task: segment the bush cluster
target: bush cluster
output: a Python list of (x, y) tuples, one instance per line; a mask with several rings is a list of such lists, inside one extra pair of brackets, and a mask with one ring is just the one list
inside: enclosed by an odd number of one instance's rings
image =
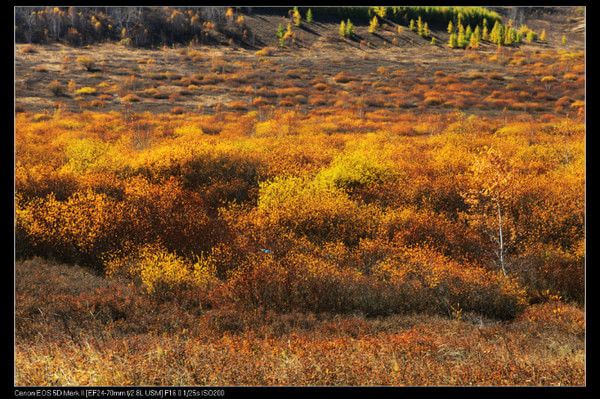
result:
[[(344, 120), (337, 128), (362, 123), (374, 131), (365, 134), (323, 133), (316, 128), (328, 124), (319, 114), (305, 117), (289, 112), (255, 124), (256, 134), (247, 134), (247, 125), (256, 115), (225, 114), (220, 120), (190, 115), (133, 116), (126, 120), (121, 114), (95, 114), (17, 115), (16, 215), (17, 255), (21, 258), (42, 256), (129, 276), (151, 294), (176, 297), (178, 291), (195, 292), (213, 305), (234, 303), (244, 307), (263, 307), (280, 311), (361, 312), (369, 315), (414, 312), (449, 314), (463, 310), (508, 319), (520, 311), (524, 300), (539, 301), (556, 294), (570, 300), (583, 300), (584, 185), (583, 126), (574, 121), (511, 123), (460, 116), (441, 124), (438, 134), (416, 135), (393, 133), (373, 116), (364, 123), (360, 118)], [(502, 266), (498, 257), (498, 204), (501, 212), (504, 238)], [(139, 135), (145, 130), (151, 132), (145, 140)], [(207, 134), (211, 128), (222, 133)]]

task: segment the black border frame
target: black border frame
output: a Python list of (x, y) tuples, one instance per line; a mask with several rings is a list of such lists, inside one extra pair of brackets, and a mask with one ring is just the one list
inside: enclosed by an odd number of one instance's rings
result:
[[(595, 9), (590, 0), (543, 0), (530, 0), (526, 2), (489, 0), (484, 2), (458, 0), (452, 1), (428, 0), (425, 5), (542, 6), (585, 6), (586, 10), (586, 31), (585, 35), (586, 67), (586, 190), (585, 194), (586, 218), (586, 386), (582, 387), (345, 387), (248, 387), (244, 386), (204, 387), (174, 387), (181, 390), (190, 389), (224, 389), (226, 398), (271, 397), (290, 399), (304, 397), (326, 398), (335, 397), (420, 397), (424, 396), (478, 398), (497, 395), (501, 397), (556, 398), (560, 397), (581, 398), (592, 396), (596, 383), (593, 376), (594, 357), (591, 352), (595, 346), (590, 338), (595, 330), (594, 309), (587, 296), (587, 287), (593, 287), (594, 258), (590, 250), (590, 210), (589, 179), (594, 177), (591, 157), (595, 148), (592, 144), (595, 133), (589, 111), (594, 111), (593, 96), (587, 96), (589, 85), (595, 78), (595, 68), (588, 68), (589, 55), (596, 53), (588, 45), (592, 44), (587, 38), (593, 38), (593, 24), (587, 24), (593, 18), (592, 13)], [(1, 108), (7, 121), (11, 121), (10, 129), (1, 133), (0, 160), (2, 164), (0, 169), (2, 212), (5, 216), (2, 224), (2, 243), (7, 243), (2, 253), (6, 255), (9, 250), (11, 265), (4, 264), (4, 274), (2, 281), (6, 286), (0, 292), (0, 303), (2, 314), (5, 336), (2, 340), (3, 353), (8, 358), (3, 363), (1, 392), (8, 397), (69, 397), (67, 391), (78, 392), (80, 397), (87, 397), (85, 390), (111, 390), (119, 392), (135, 389), (145, 390), (174, 389), (171, 387), (14, 387), (14, 380), (14, 266), (14, 106), (15, 102), (14, 82), (9, 82), (6, 75), (8, 70), (15, 74), (14, 63), (15, 50), (14, 39), (14, 6), (119, 6), (134, 5), (155, 6), (159, 5), (180, 6), (193, 6), (226, 5), (259, 7), (264, 6), (340, 6), (331, 1), (323, 4), (313, 1), (296, 1), (288, 3), (264, 1), (260, 2), (218, 1), (204, 2), (196, 0), (183, 1), (179, 0), (166, 1), (146, 0), (138, 2), (126, 1), (107, 1), (89, 0), (81, 2), (69, 0), (57, 1), (42, 1), (20, 0), (3, 5), (3, 49), (13, 55), (3, 60), (7, 68), (1, 68), (5, 76), (0, 81), (2, 92), (6, 100)], [(354, 1), (345, 1), (343, 5), (351, 6), (366, 6), (374, 4)], [(413, 0), (407, 4), (419, 4)], [(163, 397), (185, 397), (177, 395)], [(41, 391), (50, 392), (45, 395)], [(132, 397), (148, 397), (136, 395)]]

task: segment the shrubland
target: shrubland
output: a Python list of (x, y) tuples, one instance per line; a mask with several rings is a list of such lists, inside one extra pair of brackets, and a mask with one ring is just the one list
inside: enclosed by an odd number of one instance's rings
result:
[(302, 311), (279, 312), (269, 309), (208, 308), (202, 298), (180, 287), (178, 296), (148, 295), (144, 286), (130, 285), (128, 278), (104, 278), (78, 266), (59, 264), (35, 258), (16, 264), (16, 311), (15, 384), (20, 385), (217, 385), (583, 385), (585, 375), (584, 314), (578, 307), (550, 298), (546, 302), (529, 306), (510, 323), (499, 322), (456, 308), (451, 317), (428, 314), (394, 315), (382, 317)]
[[(104, 44), (93, 47), (19, 45), (15, 139), (16, 327), (16, 382), (28, 385), (253, 385), (575, 385), (584, 384), (585, 284), (585, 81), (583, 51), (545, 48), (545, 31), (536, 36), (527, 26), (502, 25), (487, 8), (421, 7), (317, 8), (311, 18), (303, 7), (291, 10), (288, 21), (272, 15), (280, 42), (250, 51), (201, 46), (225, 34), (249, 42), (257, 19), (241, 8), (162, 9), (88, 9), (83, 19), (76, 8), (32, 8), (28, 26), (19, 10), (18, 40), (39, 43), (62, 41), (78, 46), (101, 40), (120, 40), (122, 45)], [(369, 40), (406, 39), (412, 34), (420, 43), (404, 48), (400, 67), (393, 47), (375, 47)], [(304, 33), (324, 27), (314, 20), (333, 22), (334, 37), (308, 45)], [(441, 28), (451, 34), (451, 44), (469, 49), (463, 52), (429, 45)], [(135, 48), (189, 42), (188, 47)], [(149, 21), (152, 35), (139, 28)], [(130, 18), (129, 30), (117, 25)]]
[[(108, 271), (120, 263), (130, 276), (153, 291), (153, 279), (166, 286), (194, 286), (199, 256), (212, 266), (202, 269), (212, 287), (206, 301), (217, 307), (229, 302), (243, 307), (379, 314), (422, 312), (448, 314), (456, 307), (498, 318), (512, 318), (522, 310), (525, 303), (540, 301), (550, 293), (578, 303), (583, 300), (584, 228), (584, 170), (583, 125), (578, 120), (562, 118), (540, 123), (526, 118), (507, 123), (497, 118), (453, 114), (432, 119), (440, 125), (437, 133), (406, 135), (397, 124), (417, 124), (416, 120), (388, 124), (369, 113), (365, 119), (348, 114), (329, 116), (290, 114), (259, 122), (254, 114), (225, 113), (215, 122), (222, 131), (216, 136), (202, 131), (213, 117), (204, 115), (136, 115), (133, 121), (117, 113), (100, 114), (87, 112), (81, 114), (59, 113), (43, 118), (24, 112), (17, 115), (16, 215), (17, 253), (20, 257), (42, 256)], [(229, 128), (246, 119), (253, 120), (254, 129)], [(326, 130), (327, 125), (348, 126), (344, 132)], [(143, 265), (161, 264), (162, 276)], [(148, 260), (153, 247), (160, 259)]]

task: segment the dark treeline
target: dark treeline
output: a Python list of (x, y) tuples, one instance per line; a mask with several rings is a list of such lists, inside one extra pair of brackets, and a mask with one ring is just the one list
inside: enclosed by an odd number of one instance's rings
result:
[[(63, 42), (76, 46), (105, 41), (122, 41), (126, 44), (143, 47), (158, 45), (186, 44), (194, 41), (202, 43), (214, 41), (219, 34), (245, 42), (251, 41), (253, 36), (243, 20), (237, 19), (238, 15), (228, 15), (226, 7), (51, 7), (16, 7), (15, 12), (15, 41), (23, 43), (34, 43)], [(240, 8), (237, 12), (248, 12), (248, 9)]]

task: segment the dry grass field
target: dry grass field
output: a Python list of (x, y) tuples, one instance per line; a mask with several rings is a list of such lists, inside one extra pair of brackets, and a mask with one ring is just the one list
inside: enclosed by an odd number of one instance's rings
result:
[[(50, 39), (16, 44), (15, 184), (16, 232), (16, 385), (224, 385), (585, 386), (585, 71), (581, 15), (574, 7), (531, 11), (524, 20), (542, 39), (500, 46), (488, 41), (467, 49), (449, 49), (447, 30), (434, 25), (426, 38), (381, 16), (375, 33), (359, 22), (352, 37), (340, 37), (337, 20), (290, 23), (288, 40), (280, 47), (275, 32), (291, 19), (268, 13), (223, 10), (223, 27), (214, 28), (209, 18), (201, 26), (212, 33), (211, 42), (133, 47), (126, 31), (119, 42), (99, 39), (100, 31), (114, 29), (99, 12), (92, 33), (67, 31), (68, 38), (94, 37), (95, 42), (76, 46)], [(56, 9), (36, 18), (76, 21), (77, 11)], [(245, 32), (238, 43), (225, 33)]]
[(17, 263), (17, 344), (16, 383), (30, 385), (392, 385), (581, 385), (584, 381), (584, 320), (582, 311), (574, 306), (553, 302), (531, 306), (513, 322), (505, 323), (473, 315), (456, 318), (422, 315), (401, 315), (366, 319), (358, 315), (346, 315), (303, 313), (239, 312), (229, 309), (214, 309), (201, 312), (174, 302), (155, 303), (144, 298), (144, 293), (122, 282), (110, 282), (79, 267), (61, 265), (36, 259)]
[[(458, 110), (477, 114), (526, 113), (530, 115), (550, 114), (557, 116), (573, 115), (583, 108), (583, 51), (539, 47), (480, 51), (452, 51), (442, 46), (408, 47), (395, 51), (386, 48), (363, 50), (351, 47), (337, 52), (338, 45), (318, 46), (307, 49), (281, 50), (270, 56), (260, 56), (251, 50), (210, 47), (151, 50), (128, 48), (114, 44), (105, 44), (82, 48), (73, 48), (62, 45), (41, 46), (34, 52), (17, 56), (17, 108), (34, 112), (52, 111), (58, 107), (75, 111), (174, 112), (214, 113), (217, 108), (239, 112), (265, 111), (272, 107), (279, 109), (297, 109), (304, 112), (332, 108), (363, 107), (367, 110), (446, 113)], [(91, 73), (74, 60), (83, 58), (94, 60), (95, 68)], [(57, 96), (53, 88), (52, 82), (62, 89)], [(25, 45), (17, 45), (17, 53)]]

